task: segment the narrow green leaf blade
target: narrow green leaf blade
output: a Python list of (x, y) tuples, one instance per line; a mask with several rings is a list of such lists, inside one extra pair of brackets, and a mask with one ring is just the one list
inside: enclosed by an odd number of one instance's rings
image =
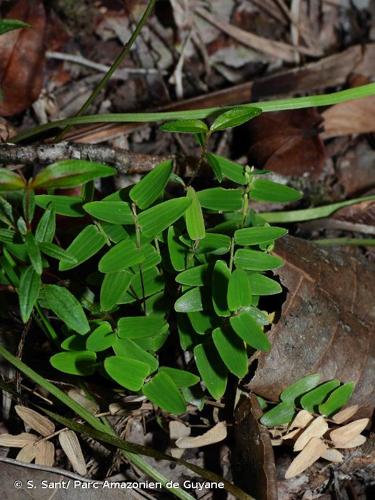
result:
[(227, 383), (227, 369), (215, 351), (207, 345), (199, 344), (194, 349), (194, 357), (200, 375), (208, 391), (215, 400), (219, 400), (224, 394)]
[(112, 273), (125, 270), (136, 265), (141, 264), (144, 260), (144, 255), (141, 249), (137, 248), (136, 244), (132, 241), (127, 239), (120, 242), (113, 247), (100, 259), (98, 267), (100, 272), (107, 273)]
[(354, 382), (350, 382), (344, 384), (333, 391), (325, 402), (319, 406), (319, 412), (325, 416), (329, 416), (335, 413), (345, 406), (350, 399), (353, 393), (355, 386)]
[(260, 422), (264, 425), (268, 427), (273, 427), (281, 425), (287, 424), (291, 421), (294, 416), (295, 412), (295, 405), (291, 402), (281, 402), (273, 408), (267, 412), (261, 417)]
[(127, 271), (117, 271), (119, 272), (108, 273), (105, 275), (100, 291), (100, 306), (102, 311), (110, 311), (121, 299), (121, 298), (128, 289), (130, 285), (132, 279), (134, 275)]
[(68, 351), (55, 354), (50, 358), (50, 362), (53, 367), (61, 372), (73, 375), (87, 376), (92, 375), (95, 371), (96, 353), (88, 351)]
[(16, 173), (12, 171), (5, 168), (0, 168), (0, 191), (11, 191), (16, 190), (25, 189), (26, 185), (24, 179)]
[(324, 400), (328, 395), (331, 392), (335, 389), (340, 385), (340, 381), (336, 379), (326, 382), (313, 389), (303, 396), (300, 401), (302, 408), (310, 412), (311, 413), (315, 412), (315, 408), (324, 401)]
[(47, 209), (44, 213), (39, 221), (38, 225), (35, 232), (35, 238), (37, 242), (46, 243), (51, 243), (54, 237), (56, 229), (56, 220), (55, 213), (53, 209)]
[(198, 199), (202, 207), (208, 209), (216, 211), (230, 212), (242, 209), (242, 196), (243, 194), (241, 189), (227, 189), (218, 187), (216, 188), (210, 188), (197, 192)]
[(157, 335), (164, 331), (168, 325), (162, 317), (149, 315), (151, 316), (130, 316), (119, 319), (117, 332), (120, 338), (126, 338), (135, 339)]
[(40, 275), (35, 272), (33, 266), (30, 266), (24, 270), (21, 275), (19, 287), (19, 302), (21, 318), (24, 323), (27, 323), (31, 315), (33, 309), (38, 298), (41, 285), (41, 280)]
[(203, 121), (194, 119), (190, 120), (189, 118), (185, 120), (177, 120), (168, 122), (164, 124), (159, 129), (166, 132), (185, 133), (204, 133), (204, 134), (208, 131), (208, 127)]
[(190, 268), (178, 274), (175, 279), (177, 283), (184, 285), (196, 287), (198, 286), (202, 286), (207, 283), (208, 275), (208, 265), (202, 265)]
[(200, 203), (194, 188), (188, 186), (187, 191), (187, 197), (191, 200), (191, 204), (187, 209), (185, 213), (185, 217), (187, 230), (189, 237), (193, 240), (200, 240), (205, 237), (205, 225), (202, 211)]
[(173, 164), (170, 159), (159, 164), (131, 189), (129, 194), (131, 199), (132, 199), (140, 209), (145, 209), (152, 205), (162, 194), (167, 184), (173, 169)]
[(228, 308), (227, 298), (229, 282), (230, 277), (231, 273), (226, 263), (222, 260), (218, 260), (215, 264), (212, 276), (212, 302), (215, 312), (218, 316), (225, 317), (230, 315), (230, 312)]
[(243, 166), (228, 159), (222, 156), (212, 153), (208, 153), (206, 157), (209, 164), (212, 168), (218, 179), (221, 183), (221, 178), (224, 177), (238, 184), (242, 185), (246, 185), (247, 181), (245, 175)]
[(239, 337), (243, 339), (247, 344), (255, 349), (263, 351), (267, 351), (271, 348), (270, 342), (268, 338), (263, 331), (262, 327), (260, 326), (249, 312), (245, 311), (237, 315), (230, 318), (230, 324)]
[(267, 179), (256, 178), (253, 182), (250, 193), (251, 198), (258, 201), (281, 202), (290, 202), (300, 200), (303, 194), (293, 188), (275, 182)]
[(32, 27), (30, 25), (22, 21), (14, 19), (0, 19), (0, 35), (2, 35), (10, 31), (15, 30)]
[(221, 358), (229, 371), (241, 379), (245, 376), (248, 370), (248, 360), (245, 346), (243, 341), (229, 328), (218, 327), (213, 331), (212, 336), (214, 344)]
[(258, 245), (270, 242), (275, 240), (287, 234), (288, 231), (286, 229), (277, 227), (261, 226), (263, 227), (252, 227), (241, 229), (235, 231), (234, 236), (236, 244), (244, 246), (249, 245)]
[(150, 371), (148, 364), (128, 357), (120, 356), (110, 356), (105, 359), (104, 364), (104, 368), (108, 375), (120, 385), (131, 391), (139, 391), (143, 386), (145, 378), (149, 375)]
[(95, 218), (102, 221), (117, 225), (130, 225), (134, 224), (134, 216), (129, 203), (122, 201), (93, 201), (83, 205), (83, 209), (90, 215)]
[(99, 252), (106, 242), (105, 236), (99, 231), (95, 225), (88, 225), (79, 233), (66, 250), (67, 253), (77, 260), (75, 264), (74, 264), (61, 260), (59, 267), (59, 271), (66, 271), (78, 266), (92, 257)]
[(230, 276), (228, 287), (227, 297), (227, 301), (230, 311), (236, 311), (241, 308), (252, 305), (252, 291), (248, 274), (244, 270), (240, 269), (235, 269)]
[(170, 377), (175, 383), (179, 387), (188, 387), (192, 386), (196, 384), (200, 381), (200, 378), (196, 375), (184, 370), (175, 368), (162, 366), (159, 370), (159, 373), (165, 373), (170, 376)]
[(48, 256), (58, 260), (62, 260), (66, 263), (75, 264), (77, 263), (77, 259), (71, 255), (65, 250), (58, 246), (52, 243), (39, 243), (39, 246), (42, 253)]
[(302, 378), (289, 386), (281, 393), (280, 397), (281, 401), (293, 402), (300, 396), (304, 394), (314, 388), (319, 384), (320, 378), (320, 374), (312, 374)]
[(41, 275), (43, 270), (42, 260), (39, 246), (35, 239), (34, 235), (32, 233), (28, 233), (25, 238), (26, 249), (32, 265), (34, 269), (37, 274)]
[(144, 395), (157, 406), (170, 413), (175, 414), (180, 414), (186, 412), (186, 404), (177, 386), (172, 378), (166, 372), (160, 372), (155, 375), (151, 381), (144, 385), (142, 390)]
[(274, 256), (264, 252), (255, 250), (245, 249), (240, 249), (236, 251), (234, 259), (235, 265), (238, 267), (246, 270), (263, 271), (271, 270), (279, 268), (283, 265), (283, 261), (280, 257)]
[(45, 209), (49, 208), (53, 210), (57, 214), (66, 216), (71, 217), (84, 217), (84, 212), (82, 206), (83, 201), (81, 197), (77, 196), (53, 195), (37, 195), (35, 198), (35, 202), (37, 206)]
[(261, 114), (262, 110), (258, 108), (251, 106), (243, 106), (241, 107), (233, 108), (221, 114), (215, 119), (210, 128), (211, 132), (214, 132), (231, 128), (236, 127), (243, 124)]
[(148, 209), (139, 215), (138, 219), (143, 235), (150, 237), (154, 237), (161, 233), (183, 215), (190, 204), (191, 200), (184, 198), (176, 198), (159, 204)]

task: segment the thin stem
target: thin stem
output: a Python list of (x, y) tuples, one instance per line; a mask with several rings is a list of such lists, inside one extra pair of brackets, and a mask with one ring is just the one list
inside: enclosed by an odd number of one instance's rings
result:
[(349, 238), (344, 237), (340, 238), (333, 238), (312, 240), (312, 242), (318, 244), (322, 246), (344, 245), (359, 246), (375, 246), (375, 239), (367, 238)]
[(35, 308), (39, 317), (39, 321), (38, 321), (50, 340), (56, 345), (59, 346), (58, 335), (49, 321), (46, 317), (43, 311), (38, 303), (35, 306)]

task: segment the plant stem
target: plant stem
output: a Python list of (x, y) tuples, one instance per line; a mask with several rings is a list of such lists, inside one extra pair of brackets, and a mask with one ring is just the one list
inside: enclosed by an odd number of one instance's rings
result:
[(344, 245), (363, 246), (375, 246), (375, 239), (367, 238), (351, 238), (341, 237), (343, 238), (319, 239), (311, 241), (322, 246)]

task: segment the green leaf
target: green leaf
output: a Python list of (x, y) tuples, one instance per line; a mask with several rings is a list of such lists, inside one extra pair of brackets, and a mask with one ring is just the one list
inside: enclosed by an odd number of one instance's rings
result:
[(146, 243), (148, 244), (144, 244), (141, 248), (144, 257), (144, 261), (142, 264), (142, 270), (144, 271), (150, 268), (157, 266), (161, 261), (161, 256), (160, 251), (158, 251), (152, 244)]
[(208, 129), (207, 125), (203, 121), (199, 120), (191, 120), (187, 119), (185, 120), (181, 120), (171, 121), (164, 124), (160, 127), (160, 130), (168, 132), (185, 133), (196, 133), (198, 134), (203, 133), (203, 134), (207, 133)]
[(292, 419), (295, 413), (295, 407), (293, 403), (289, 402), (281, 402), (273, 408), (267, 412), (261, 417), (260, 422), (264, 425), (268, 427), (273, 427), (281, 425), (288, 424)]
[(86, 340), (85, 336), (79, 335), (74, 334), (65, 339), (61, 344), (61, 348), (68, 351), (85, 351), (86, 349)]
[(86, 341), (86, 349), (90, 351), (96, 352), (100, 352), (106, 350), (111, 347), (115, 339), (115, 336), (112, 329), (111, 325), (107, 321), (103, 321), (87, 338)]
[(144, 261), (144, 255), (141, 249), (137, 248), (136, 244), (130, 240), (123, 240), (110, 249), (99, 261), (98, 270), (104, 273), (111, 273), (121, 271), (141, 263)]
[(82, 335), (87, 333), (90, 329), (86, 316), (81, 305), (71, 292), (65, 288), (55, 285), (46, 285), (43, 290), (43, 298), (47, 308), (50, 309), (71, 329)]
[(120, 318), (117, 325), (118, 327), (118, 336), (121, 338), (126, 338), (135, 339), (157, 335), (163, 332), (168, 326), (164, 319), (162, 317), (154, 316), (136, 316), (130, 317)]
[(209, 164), (212, 168), (219, 181), (221, 182), (223, 176), (224, 177), (238, 184), (242, 185), (246, 185), (247, 181), (245, 175), (243, 166), (228, 159), (222, 156), (211, 153), (207, 153), (206, 157)]
[(215, 315), (210, 311), (196, 311), (187, 313), (188, 317), (193, 328), (195, 332), (202, 335), (207, 333), (213, 329), (216, 325), (217, 321), (215, 321)]
[(223, 395), (225, 391), (227, 383), (227, 369), (215, 351), (207, 345), (199, 344), (194, 349), (194, 356), (197, 367), (201, 377), (208, 391), (215, 400), (219, 400)]
[(83, 209), (90, 215), (95, 218), (102, 221), (117, 225), (127, 225), (134, 224), (134, 216), (131, 209), (129, 203), (122, 201), (93, 201), (83, 205)]
[(243, 124), (261, 114), (262, 110), (258, 108), (250, 106), (240, 106), (242, 107), (233, 108), (220, 114), (211, 125), (210, 130), (212, 132), (223, 130), (239, 126), (239, 125)]
[(142, 390), (144, 395), (157, 406), (170, 413), (175, 414), (180, 414), (186, 412), (186, 404), (177, 386), (171, 377), (166, 372), (158, 372), (149, 383), (145, 384)]
[(49, 208), (53, 210), (57, 214), (66, 216), (71, 217), (82, 217), (84, 213), (82, 206), (83, 201), (81, 197), (77, 196), (51, 195), (37, 195), (35, 198), (36, 205), (40, 207), (45, 209)]
[(11, 243), (14, 241), (16, 233), (15, 232), (15, 231), (8, 229), (2, 229), (1, 227), (0, 232), (0, 242), (7, 243)]
[(199, 200), (195, 191), (193, 187), (187, 187), (187, 196), (191, 201), (190, 205), (187, 209), (185, 213), (185, 217), (187, 230), (189, 237), (193, 240), (200, 240), (205, 237), (205, 225), (201, 207)]
[(300, 401), (302, 408), (312, 413), (314, 412), (316, 407), (323, 402), (327, 395), (335, 389), (340, 385), (340, 381), (335, 379), (336, 380), (331, 380), (324, 383), (313, 389), (303, 396)]
[(41, 275), (43, 270), (42, 260), (39, 247), (32, 233), (28, 233), (25, 238), (25, 242), (27, 253), (30, 259), (32, 265), (34, 269), (37, 274)]
[(314, 388), (319, 384), (320, 378), (320, 374), (311, 374), (300, 379), (296, 382), (287, 387), (281, 394), (280, 397), (281, 401), (293, 402), (300, 396), (304, 394)]
[(14, 223), (14, 219), (12, 206), (4, 197), (0, 196), (0, 221), (4, 222), (7, 226), (12, 226)]
[(141, 272), (140, 271), (136, 273), (131, 282), (130, 286), (128, 290), (120, 299), (118, 303), (121, 304), (130, 303), (136, 301), (137, 299), (140, 300), (163, 290), (165, 285), (164, 280), (156, 266)]
[(206, 237), (199, 241), (199, 242), (194, 249), (194, 253), (199, 254), (210, 253), (216, 255), (222, 255), (230, 251), (231, 243), (231, 238), (227, 235), (212, 233), (206, 233)]
[(319, 411), (323, 416), (329, 416), (335, 413), (345, 406), (350, 399), (353, 393), (355, 386), (353, 382), (348, 383), (344, 384), (333, 391), (328, 398), (323, 404), (319, 405)]
[(65, 250), (58, 246), (52, 243), (39, 243), (39, 247), (42, 253), (48, 256), (58, 260), (63, 260), (68, 263), (73, 264), (73, 265), (77, 263), (77, 259), (71, 255)]
[(151, 238), (156, 236), (161, 233), (178, 219), (182, 216), (191, 203), (191, 200), (184, 198), (176, 198), (159, 204), (148, 209), (139, 215), (138, 220), (140, 226), (143, 234)]
[(140, 209), (145, 209), (152, 205), (161, 195), (163, 193), (172, 172), (173, 164), (170, 159), (159, 164), (131, 189), (129, 193), (130, 197)]
[(282, 292), (282, 288), (280, 284), (276, 281), (269, 278), (259, 273), (252, 273), (249, 275), (249, 279), (251, 286), (253, 295), (270, 295), (277, 294)]
[(215, 264), (212, 276), (212, 303), (216, 314), (221, 317), (225, 317), (231, 315), (228, 308), (227, 297), (229, 281), (231, 273), (226, 263), (222, 260), (218, 260)]
[(52, 366), (56, 369), (60, 371), (68, 374), (75, 375), (87, 376), (92, 375), (95, 371), (96, 353), (89, 351), (69, 351), (55, 354), (50, 358), (50, 362)]
[(271, 181), (267, 179), (256, 178), (253, 182), (251, 187), (250, 194), (251, 198), (258, 201), (281, 202), (290, 202), (299, 200), (302, 196), (302, 193), (293, 188)]
[(21, 275), (19, 287), (19, 302), (21, 318), (24, 323), (27, 323), (31, 315), (33, 309), (38, 298), (41, 285), (41, 279), (39, 274), (37, 274), (32, 266), (30, 266), (24, 270)]
[(216, 188), (211, 188), (200, 191), (197, 194), (200, 203), (202, 207), (212, 210), (217, 211), (230, 212), (242, 209), (243, 200), (242, 199), (243, 194), (241, 189), (227, 189), (218, 187)]
[(186, 269), (187, 265), (187, 261), (188, 249), (181, 242), (178, 238), (176, 234), (175, 228), (172, 226), (168, 228), (168, 235), (167, 239), (169, 255), (173, 268), (177, 271), (182, 271)]
[(149, 367), (149, 374), (157, 370), (159, 364), (156, 358), (151, 354), (141, 347), (134, 341), (130, 339), (126, 338), (120, 338), (116, 336), (114, 341), (112, 347), (114, 351), (117, 356), (122, 356), (140, 361), (147, 364)]
[(253, 227), (236, 230), (234, 234), (235, 242), (239, 245), (258, 245), (270, 242), (279, 238), (283, 236), (288, 232), (286, 229), (277, 227), (261, 226), (263, 227)]
[(159, 368), (159, 373), (166, 373), (174, 382), (178, 387), (189, 387), (197, 384), (200, 380), (198, 376), (187, 371), (170, 367), (163, 366)]
[(214, 344), (221, 358), (229, 371), (241, 379), (247, 374), (248, 368), (248, 359), (244, 342), (229, 328), (218, 327), (213, 331), (212, 336)]
[(239, 337), (243, 339), (247, 344), (255, 349), (263, 351), (267, 351), (271, 348), (270, 342), (268, 338), (263, 331), (262, 327), (258, 323), (250, 313), (245, 311), (237, 315), (230, 318), (230, 323), (232, 327)]
[(252, 291), (248, 274), (244, 270), (240, 269), (235, 269), (231, 274), (229, 281), (227, 296), (227, 300), (228, 306), (231, 311), (236, 311), (241, 308), (252, 304)]
[(175, 303), (174, 307), (176, 312), (187, 312), (202, 311), (203, 309), (201, 293), (200, 289), (198, 288), (193, 288), (182, 295)]
[(283, 265), (283, 260), (279, 257), (271, 255), (265, 252), (247, 249), (240, 249), (236, 251), (234, 259), (235, 265), (240, 268), (248, 270), (260, 271), (264, 271), (271, 270), (279, 268)]
[(176, 276), (175, 281), (183, 285), (192, 286), (202, 286), (207, 283), (208, 273), (208, 265), (202, 265), (190, 268), (180, 273)]
[(22, 21), (13, 19), (0, 19), (0, 35), (2, 35), (10, 31), (15, 30), (32, 27), (30, 25)]
[(31, 183), (32, 189), (43, 188), (69, 188), (79, 186), (97, 178), (106, 177), (115, 175), (116, 171), (114, 168), (106, 166), (102, 164), (83, 160), (69, 159), (71, 160), (63, 160), (50, 165), (38, 173)]
[(59, 270), (64, 271), (69, 270), (81, 264), (89, 259), (99, 252), (106, 242), (105, 236), (101, 233), (95, 225), (88, 225), (79, 233), (66, 250), (69, 255), (76, 259), (76, 263), (74, 264), (62, 260), (59, 265)]
[(55, 213), (53, 209), (47, 209), (39, 221), (38, 225), (35, 232), (35, 238), (37, 242), (51, 243), (54, 237), (56, 229), (56, 220)]
[(5, 168), (0, 168), (0, 191), (11, 191), (18, 190), (26, 188), (26, 184), (24, 180), (21, 176), (14, 172)]
[(143, 386), (145, 378), (149, 375), (150, 371), (149, 367), (147, 364), (129, 357), (119, 356), (110, 356), (105, 359), (104, 364), (104, 368), (108, 375), (120, 385), (131, 391), (139, 391)]
[(105, 222), (101, 222), (100, 225), (101, 228), (111, 242), (117, 243), (129, 237), (129, 235), (126, 230), (122, 226), (109, 223)]
[(163, 345), (168, 337), (169, 333), (168, 328), (165, 328), (162, 332), (156, 335), (149, 337), (145, 337), (134, 339), (137, 344), (145, 350), (151, 352), (155, 352), (159, 350)]
[(134, 275), (127, 271), (119, 271), (117, 272), (109, 273), (105, 275), (101, 288), (100, 293), (100, 306), (102, 311), (110, 311), (121, 299), (121, 298), (128, 289), (130, 285), (132, 279)]

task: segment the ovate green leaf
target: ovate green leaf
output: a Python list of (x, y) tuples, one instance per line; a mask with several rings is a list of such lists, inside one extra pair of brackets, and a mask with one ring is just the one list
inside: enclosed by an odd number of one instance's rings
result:
[(170, 367), (162, 366), (159, 370), (160, 373), (165, 373), (170, 376), (174, 382), (178, 387), (189, 387), (197, 384), (200, 380), (198, 376), (187, 371)]
[(112, 347), (117, 356), (121, 356), (137, 360), (147, 364), (151, 373), (158, 369), (158, 362), (155, 357), (140, 346), (134, 341), (130, 339), (126, 338), (120, 338), (116, 336), (114, 341)]
[(83, 201), (81, 197), (77, 196), (53, 195), (37, 195), (35, 198), (36, 205), (40, 207), (45, 209), (49, 208), (53, 210), (57, 214), (72, 217), (83, 217), (84, 213), (82, 206)]
[(186, 246), (179, 240), (176, 234), (175, 228), (172, 225), (168, 230), (168, 239), (167, 237), (169, 255), (173, 268), (177, 271), (182, 271), (186, 269), (187, 265), (187, 260), (188, 250)]
[(281, 401), (294, 402), (300, 395), (304, 394), (312, 389), (318, 385), (320, 380), (320, 374), (312, 374), (302, 378), (289, 386), (281, 393), (280, 397)]
[(163, 192), (167, 184), (172, 172), (173, 165), (170, 159), (159, 164), (131, 189), (129, 194), (131, 199), (135, 202), (138, 207), (142, 209), (146, 209), (156, 201)]
[(215, 400), (221, 399), (225, 391), (227, 382), (227, 369), (218, 355), (212, 348), (211, 346), (200, 344), (194, 348), (194, 356), (197, 367), (201, 377), (208, 391)]
[(228, 306), (231, 311), (235, 311), (243, 307), (252, 305), (252, 291), (248, 274), (244, 270), (240, 269), (235, 269), (231, 274), (229, 281), (227, 296), (227, 300)]
[(184, 198), (177, 198), (159, 204), (141, 213), (138, 218), (139, 223), (142, 231), (145, 236), (152, 237), (156, 236), (161, 233), (183, 215), (190, 204), (191, 200)]
[(166, 372), (158, 372), (150, 382), (144, 385), (143, 392), (146, 397), (156, 405), (164, 410), (173, 414), (180, 414), (186, 411), (186, 404), (177, 386), (171, 377)]
[(54, 237), (56, 229), (56, 220), (55, 213), (53, 209), (47, 209), (39, 221), (38, 225), (35, 232), (35, 237), (36, 241), (46, 243), (51, 243)]
[(199, 288), (192, 288), (192, 289), (183, 294), (175, 303), (174, 307), (176, 312), (187, 312), (202, 311), (203, 309), (202, 299), (201, 292)]
[(239, 245), (257, 245), (267, 243), (271, 241), (275, 240), (285, 235), (288, 231), (283, 228), (262, 226), (264, 227), (251, 227), (237, 230), (234, 234), (235, 242)]
[(229, 371), (241, 379), (245, 376), (248, 370), (248, 360), (246, 350), (244, 343), (235, 333), (231, 328), (225, 328), (219, 327), (214, 330), (212, 334), (213, 341), (220, 356)]
[(218, 187), (216, 188), (211, 188), (200, 191), (197, 194), (199, 200), (202, 207), (212, 210), (217, 211), (230, 212), (240, 210), (242, 206), (242, 196), (243, 194), (241, 189), (227, 189)]
[(264, 252), (255, 250), (245, 249), (240, 249), (236, 251), (234, 259), (235, 265), (240, 268), (248, 270), (263, 271), (271, 270), (279, 268), (283, 265), (283, 261), (280, 257), (274, 256)]
[(55, 354), (50, 358), (50, 362), (53, 367), (58, 370), (65, 373), (73, 375), (78, 375), (85, 376), (92, 375), (95, 371), (96, 353), (88, 351), (69, 351)]
[(21, 275), (19, 287), (19, 298), (20, 312), (22, 320), (25, 324), (29, 319), (31, 314), (39, 295), (40, 288), (41, 284), (41, 279), (39, 274), (37, 274), (32, 266), (30, 266), (24, 270)]
[(264, 295), (270, 295), (277, 294), (282, 292), (282, 288), (280, 284), (276, 281), (269, 278), (259, 273), (249, 273), (249, 279), (251, 286), (253, 294), (261, 296)]
[(118, 322), (118, 336), (121, 338), (125, 338), (136, 339), (144, 337), (155, 336), (159, 334), (167, 328), (167, 324), (163, 318), (158, 316), (153, 316), (137, 316), (120, 318)]
[(238, 184), (243, 185), (247, 183), (245, 175), (243, 166), (228, 159), (222, 156), (211, 153), (207, 153), (206, 157), (209, 164), (212, 168), (219, 181), (221, 182), (222, 177), (229, 179)]
[(106, 350), (111, 347), (114, 341), (115, 337), (110, 324), (106, 321), (104, 321), (87, 337), (86, 342), (86, 349), (90, 351), (96, 352), (100, 352)]
[(110, 356), (105, 359), (104, 364), (104, 368), (108, 375), (120, 385), (131, 391), (139, 391), (143, 386), (145, 378), (149, 375), (150, 371), (149, 366), (145, 363), (128, 357), (120, 356)]
[(319, 412), (325, 416), (329, 416), (335, 413), (345, 406), (350, 399), (353, 393), (355, 385), (353, 382), (349, 382), (336, 389), (330, 394), (328, 398), (323, 404), (319, 405)]
[(100, 294), (100, 303), (102, 311), (108, 311), (112, 309), (121, 299), (123, 295), (128, 289), (131, 281), (134, 275), (132, 273), (125, 271), (117, 271), (119, 272), (107, 273), (105, 276), (101, 287)]
[(68, 254), (76, 259), (76, 263), (74, 264), (65, 261), (61, 261), (59, 267), (59, 271), (65, 271), (73, 268), (86, 261), (97, 253), (105, 245), (106, 241), (105, 236), (99, 231), (95, 225), (87, 225), (76, 237), (66, 250)]
[(16, 173), (12, 171), (5, 168), (0, 168), (0, 191), (11, 191), (16, 190), (25, 189), (26, 184), (23, 178)]
[(10, 31), (20, 29), (32, 27), (30, 25), (22, 21), (13, 19), (0, 19), (0, 35), (4, 34)]
[(202, 120), (192, 120), (188, 119), (186, 120), (181, 120), (171, 121), (164, 124), (160, 127), (160, 130), (168, 132), (187, 133), (205, 133), (209, 130), (207, 126)]
[(99, 262), (99, 271), (106, 273), (111, 273), (121, 271), (127, 269), (143, 262), (144, 260), (144, 255), (141, 249), (138, 248), (133, 241), (128, 239), (120, 242), (113, 247), (103, 256)]
[(231, 128), (241, 125), (261, 114), (262, 110), (258, 108), (250, 106), (240, 106), (242, 107), (233, 108), (229, 110), (224, 112), (217, 117), (212, 124), (210, 128), (211, 131), (214, 132)]
[(201, 265), (194, 267), (190, 268), (178, 274), (175, 279), (177, 283), (184, 285), (191, 286), (202, 286), (207, 283), (208, 273), (208, 265)]
[(86, 203), (83, 207), (84, 210), (93, 217), (99, 220), (113, 224), (118, 225), (127, 225), (134, 224), (134, 217), (129, 203), (122, 201), (94, 201), (92, 202)]
[(295, 413), (295, 407), (293, 403), (289, 402), (282, 402), (277, 405), (273, 408), (267, 412), (261, 417), (260, 422), (264, 425), (268, 427), (273, 427), (281, 425), (288, 424), (292, 419)]
[(290, 202), (299, 200), (303, 196), (300, 192), (295, 189), (272, 181), (267, 179), (256, 178), (253, 183), (251, 189), (250, 195), (252, 199), (259, 201), (280, 202)]
[(314, 412), (316, 407), (323, 402), (327, 395), (335, 389), (340, 385), (340, 381), (335, 379), (336, 380), (331, 380), (324, 383), (313, 389), (303, 396), (300, 401), (302, 408), (312, 413)]
[(191, 204), (187, 209), (185, 213), (185, 217), (187, 230), (189, 237), (193, 240), (200, 240), (205, 237), (205, 227), (204, 220), (200, 203), (194, 188), (188, 186), (187, 191), (187, 197), (191, 200)]
[(218, 260), (215, 264), (212, 276), (212, 301), (213, 307), (217, 315), (223, 317), (231, 315), (228, 308), (227, 297), (229, 281), (231, 273), (226, 263), (222, 260)]
[(255, 349), (263, 351), (268, 351), (270, 348), (270, 343), (268, 338), (263, 331), (262, 327), (258, 323), (250, 313), (245, 311), (237, 315), (230, 318), (230, 323), (232, 327), (239, 337), (243, 339), (247, 344)]

